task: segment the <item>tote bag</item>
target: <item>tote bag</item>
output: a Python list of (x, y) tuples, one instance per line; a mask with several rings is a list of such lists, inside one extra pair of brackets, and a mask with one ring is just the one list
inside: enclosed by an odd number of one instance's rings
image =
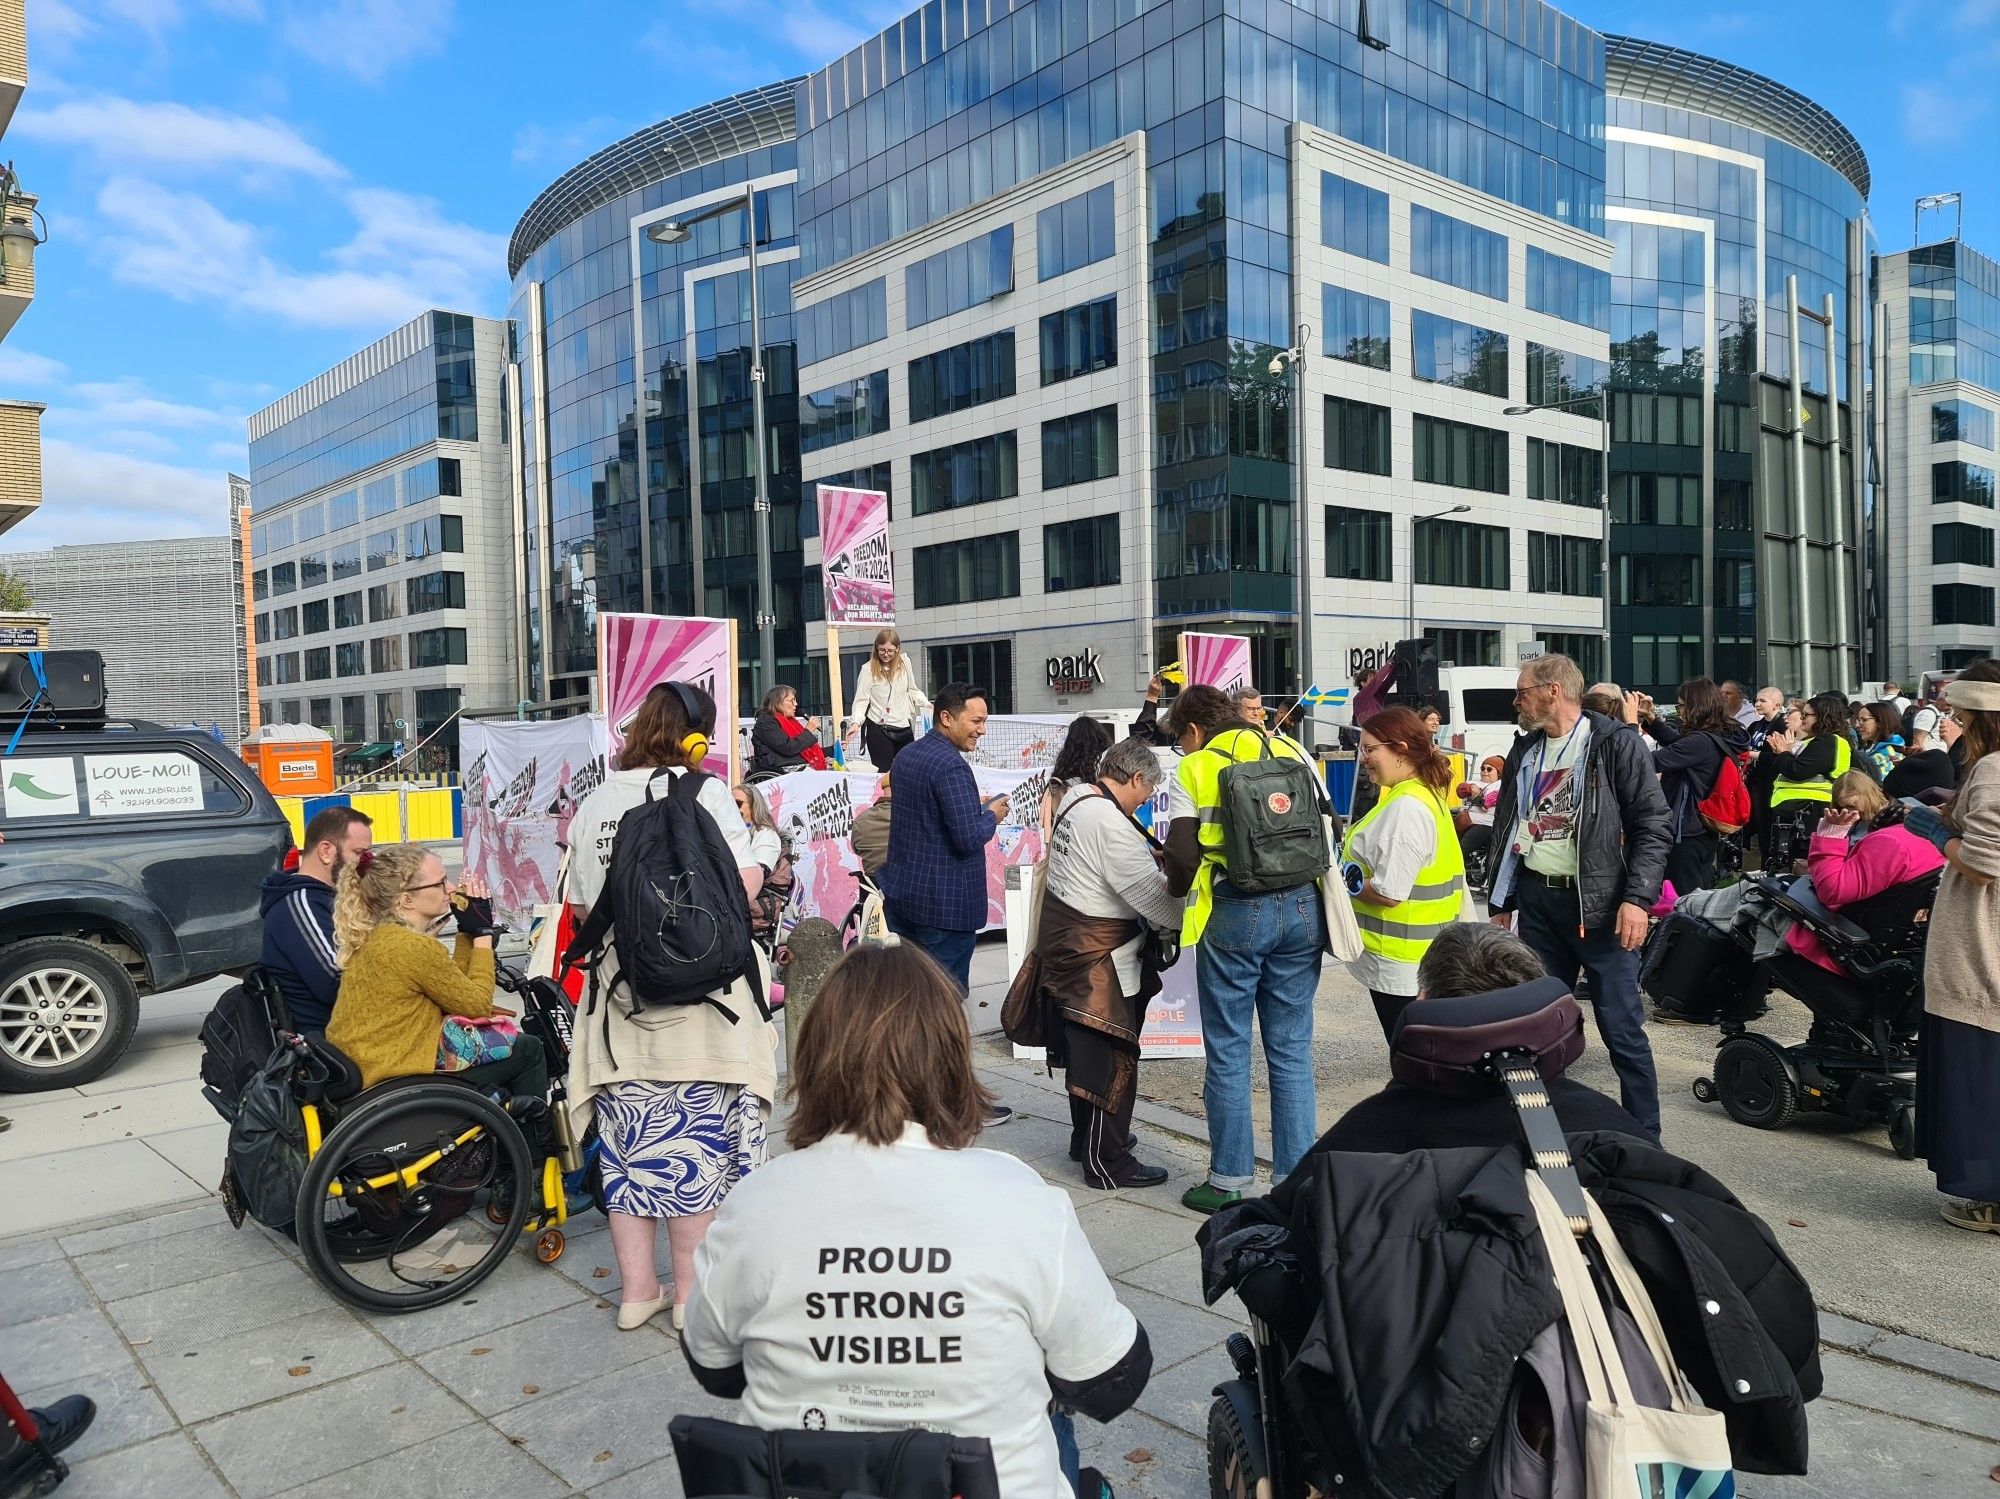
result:
[(1328, 872), (1319, 879), (1320, 898), (1326, 927), (1326, 951), (1334, 960), (1345, 963), (1361, 957), (1363, 949), (1360, 932), (1348, 892), (1339, 875), (1339, 846), (1332, 820), (1327, 817), (1325, 824), (1330, 860)]
[(1668, 1390), (1672, 1408), (1656, 1409), (1638, 1403), (1608, 1316), (1586, 1262), (1554, 1196), (1536, 1174), (1526, 1178), (1589, 1394), (1585, 1423), (1586, 1496), (1590, 1499), (1735, 1499), (1733, 1468), (1724, 1416), (1702, 1406), (1676, 1366), (1650, 1297), (1597, 1203), (1586, 1192), (1592, 1239)]

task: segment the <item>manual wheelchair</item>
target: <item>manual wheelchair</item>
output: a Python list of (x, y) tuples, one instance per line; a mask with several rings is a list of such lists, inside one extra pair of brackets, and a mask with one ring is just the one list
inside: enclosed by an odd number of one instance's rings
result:
[(496, 1098), (446, 1072), (392, 1078), (363, 1089), (356, 1066), (323, 1037), (297, 1035), (284, 1023), (281, 1006), (271, 1014), (274, 1041), (293, 1055), (285, 1081), (298, 1108), (305, 1160), (291, 1230), (312, 1276), (336, 1298), (364, 1310), (399, 1314), (420, 1310), (463, 1295), (497, 1270), (520, 1236), (531, 1235), (537, 1260), (551, 1264), (564, 1253), (568, 1198), (565, 1178), (586, 1175), (599, 1210), (594, 1138), (572, 1138), (563, 1099), (574, 1011), (559, 985), (497, 965), (497, 985), (521, 1000), (521, 1029), (542, 1042), (551, 1078), (549, 1096)]

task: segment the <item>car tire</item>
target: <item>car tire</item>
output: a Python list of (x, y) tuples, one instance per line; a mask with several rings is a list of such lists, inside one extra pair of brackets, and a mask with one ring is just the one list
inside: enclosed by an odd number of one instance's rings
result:
[[(138, 1020), (139, 994), (131, 977), (122, 965), (94, 944), (68, 937), (37, 937), (0, 948), (0, 1091), (29, 1092), (76, 1086), (98, 1079), (122, 1057), (132, 1041)], [(43, 1010), (53, 1007), (63, 1009), (55, 1031), (36, 1031)]]

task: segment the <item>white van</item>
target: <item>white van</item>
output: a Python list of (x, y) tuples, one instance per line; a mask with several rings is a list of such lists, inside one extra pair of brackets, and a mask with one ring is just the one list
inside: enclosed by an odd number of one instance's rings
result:
[(1439, 736), (1441, 747), (1466, 754), (1468, 779), (1477, 781), (1479, 764), (1489, 755), (1505, 758), (1519, 732), (1514, 700), (1519, 674), (1519, 667), (1440, 667), (1439, 676), (1441, 724)]

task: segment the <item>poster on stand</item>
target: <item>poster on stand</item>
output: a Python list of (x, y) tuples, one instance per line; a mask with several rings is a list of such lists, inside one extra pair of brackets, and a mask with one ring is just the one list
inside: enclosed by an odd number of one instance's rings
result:
[(1247, 637), (1186, 632), (1180, 636), (1181, 658), (1190, 684), (1212, 685), (1225, 692), (1252, 685), (1251, 642)]
[(605, 779), (606, 725), (600, 715), (541, 721), (461, 719), (460, 740), (463, 763), (463, 843), (465, 872), (483, 879), (492, 890), (495, 909), (511, 925), (523, 926), (534, 908), (556, 901), (561, 854), (574, 808)]
[[(614, 764), (626, 731), (652, 687), (675, 679), (704, 689), (716, 700), (718, 725), (734, 725), (738, 716), (735, 624), (734, 620), (601, 612), (598, 617), (599, 700), (607, 724), (609, 756)], [(718, 731), (703, 767), (734, 784), (736, 734)]]
[(831, 626), (883, 626), (895, 624), (893, 565), (888, 532), (889, 500), (885, 492), (820, 485), (817, 492), (823, 553), (822, 572), (826, 623)]

